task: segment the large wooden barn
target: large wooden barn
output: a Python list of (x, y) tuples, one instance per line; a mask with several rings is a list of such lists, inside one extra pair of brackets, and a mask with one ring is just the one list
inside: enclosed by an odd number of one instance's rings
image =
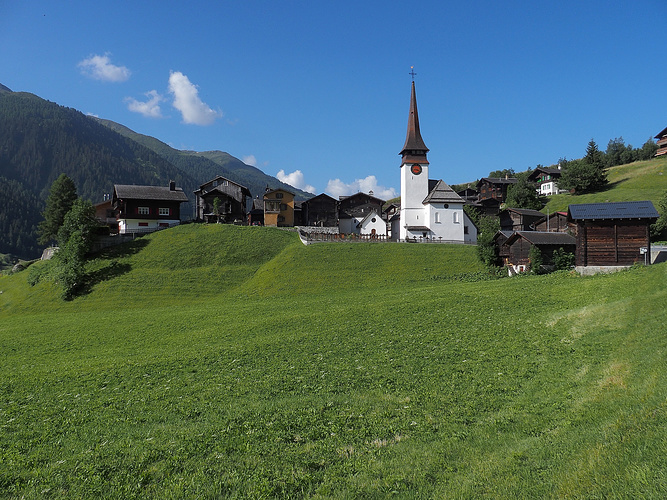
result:
[(576, 266), (628, 266), (638, 262), (650, 262), (650, 225), (656, 222), (659, 215), (651, 201), (634, 201), (630, 202), (617, 202), (569, 205), (568, 220), (575, 230), (576, 244)]

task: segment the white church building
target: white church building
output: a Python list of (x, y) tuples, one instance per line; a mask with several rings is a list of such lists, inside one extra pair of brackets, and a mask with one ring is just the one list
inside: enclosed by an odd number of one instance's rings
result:
[(401, 153), (402, 158), (401, 169), (401, 199), (400, 216), (392, 220), (392, 233), (394, 240), (397, 234), (401, 241), (422, 241), (456, 243), (477, 243), (477, 228), (463, 210), (464, 200), (443, 181), (429, 179), (429, 163), (427, 159), (428, 150), (421, 136), (416, 101), (415, 85), (413, 80), (406, 140)]

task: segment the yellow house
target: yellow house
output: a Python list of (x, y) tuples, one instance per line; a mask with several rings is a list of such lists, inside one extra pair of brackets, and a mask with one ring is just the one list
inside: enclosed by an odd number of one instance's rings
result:
[(295, 194), (284, 189), (266, 190), (263, 197), (264, 203), (264, 222), (265, 226), (289, 227), (294, 226), (294, 200)]

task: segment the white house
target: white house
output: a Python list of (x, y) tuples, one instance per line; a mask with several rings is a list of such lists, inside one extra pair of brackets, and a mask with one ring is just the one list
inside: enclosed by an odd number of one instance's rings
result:
[(370, 213), (365, 216), (356, 226), (359, 235), (381, 236), (386, 237), (387, 235), (387, 225), (385, 221), (377, 211), (374, 208)]
[(400, 221), (392, 220), (392, 228), (399, 227), (399, 241), (434, 241), (456, 243), (476, 243), (477, 229), (463, 210), (464, 200), (443, 181), (429, 179), (429, 163), (427, 159), (428, 150), (420, 134), (414, 80), (412, 86), (409, 116), (406, 140), (401, 153), (402, 158), (401, 171), (401, 198)]

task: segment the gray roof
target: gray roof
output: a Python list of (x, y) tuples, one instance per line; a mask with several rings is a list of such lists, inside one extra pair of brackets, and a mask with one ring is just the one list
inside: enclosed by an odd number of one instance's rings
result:
[(614, 202), (602, 203), (580, 204), (571, 204), (568, 209), (569, 217), (574, 220), (594, 220), (617, 219), (657, 219), (659, 215), (651, 201), (631, 201), (629, 202)]
[(423, 203), (463, 203), (464, 201), (452, 188), (440, 179), (424, 200)]
[(507, 240), (506, 244), (509, 244), (520, 236), (534, 245), (575, 245), (576, 241), (574, 237), (566, 233), (558, 232), (526, 231), (517, 231)]
[(181, 187), (171, 191), (168, 186), (150, 186), (128, 185), (114, 185), (114, 191), (117, 198), (124, 199), (141, 199), (146, 200), (169, 201), (187, 202), (188, 199)]

